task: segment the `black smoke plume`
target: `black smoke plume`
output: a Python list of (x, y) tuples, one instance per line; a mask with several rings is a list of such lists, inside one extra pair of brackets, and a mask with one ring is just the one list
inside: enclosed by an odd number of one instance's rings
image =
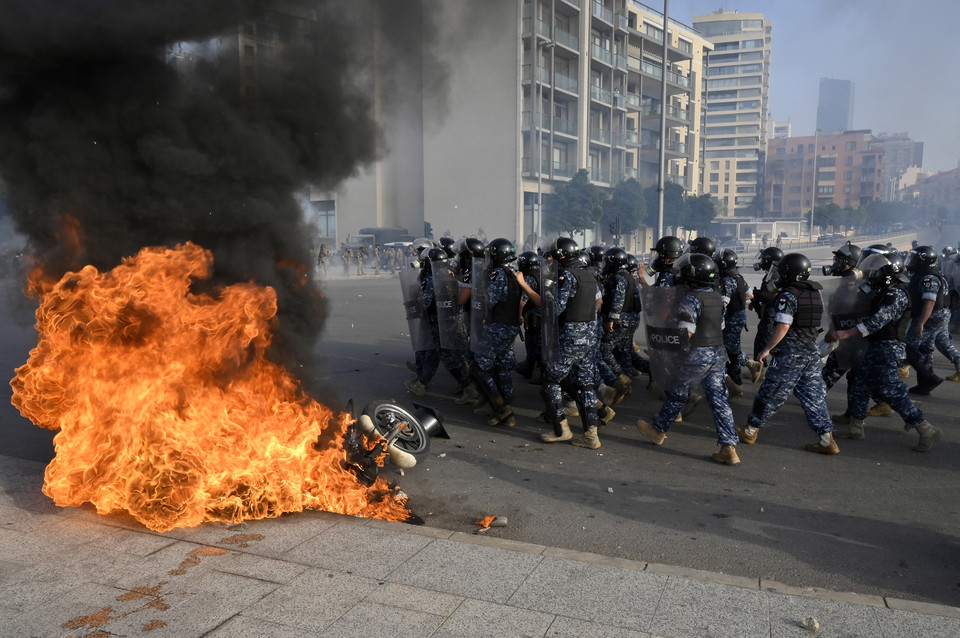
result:
[[(320, 332), (325, 314), (323, 298), (311, 278), (311, 238), (293, 194), (308, 184), (331, 187), (378, 157), (380, 132), (373, 117), (374, 51), (390, 64), (420, 64), (432, 74), (434, 95), (442, 66), (430, 59), (433, 10), (420, 1), (376, 0), (161, 0), (0, 0), (0, 176), (6, 185), (8, 210), (49, 277), (91, 264), (106, 271), (143, 247), (192, 241), (214, 252), (216, 284), (253, 280), (276, 288), (280, 300), (277, 356), (302, 358)], [(265, 32), (275, 49), (249, 60), (237, 34)], [(391, 78), (390, 67), (380, 69), (378, 83)]]

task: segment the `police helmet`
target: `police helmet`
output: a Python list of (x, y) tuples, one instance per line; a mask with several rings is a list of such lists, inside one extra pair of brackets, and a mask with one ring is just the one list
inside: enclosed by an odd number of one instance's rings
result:
[(603, 247), (598, 245), (594, 245), (589, 248), (589, 265), (600, 268), (604, 265), (605, 251)]
[(725, 249), (716, 260), (720, 273), (725, 274), (734, 271), (738, 265), (738, 256), (736, 252), (730, 249)]
[(957, 254), (957, 250), (951, 246), (947, 245), (942, 248), (942, 254), (944, 257), (948, 257), (952, 255)]
[(780, 261), (785, 256), (782, 250), (774, 246), (770, 246), (763, 249), (758, 256), (758, 260), (754, 265), (754, 269), (758, 271), (762, 270), (764, 271), (769, 270), (771, 266)]
[(873, 244), (861, 250), (861, 254), (858, 266), (869, 256), (874, 254), (889, 255), (896, 251), (889, 247), (883, 244)]
[(517, 259), (517, 252), (515, 246), (510, 240), (503, 238), (497, 238), (490, 242), (486, 249), (486, 254), (490, 257), (492, 265), (496, 267), (504, 265)]
[(935, 250), (932, 246), (922, 245), (911, 250), (907, 257), (905, 265), (906, 269), (915, 272), (923, 271), (937, 264), (937, 256)]
[(433, 268), (433, 262), (439, 262), (448, 263), (448, 257), (446, 252), (443, 248), (433, 247), (421, 254), (421, 274), (425, 276), (431, 273)]
[(857, 246), (848, 242), (833, 252), (835, 265), (840, 266), (845, 265), (849, 267), (855, 267), (860, 260), (862, 250)]
[(716, 245), (714, 241), (708, 237), (704, 236), (694, 238), (694, 239), (689, 242), (689, 251), (692, 253), (704, 254), (713, 259), (716, 253)]
[(863, 271), (865, 280), (872, 286), (885, 287), (905, 280), (905, 269), (903, 261), (898, 254), (886, 255), (879, 253), (869, 255), (860, 263), (859, 268)]
[(632, 254), (628, 254), (627, 257), (626, 268), (629, 272), (633, 273), (637, 273), (639, 270), (639, 261), (636, 256)]
[(681, 239), (674, 236), (666, 236), (659, 239), (654, 249), (655, 256), (652, 263), (652, 268), (656, 271), (664, 271), (669, 270), (676, 259), (680, 257), (684, 250), (684, 245)]
[(719, 275), (719, 269), (717, 263), (709, 256), (699, 253), (686, 253), (674, 262), (673, 270), (677, 277), (678, 283), (711, 286), (716, 285)]
[(559, 265), (563, 267), (568, 267), (575, 266), (580, 264), (580, 251), (576, 241), (568, 237), (560, 237), (556, 239), (550, 252), (552, 258), (556, 259)]
[(418, 238), (413, 241), (411, 246), (413, 250), (415, 255), (419, 258), (422, 251), (427, 250), (434, 247), (434, 243), (430, 239), (424, 238)]
[(438, 241), (439, 246), (446, 252), (447, 256), (451, 258), (455, 256), (454, 245), (456, 243), (454, 239), (448, 236), (443, 236)]
[(535, 251), (525, 251), (519, 255), (517, 262), (517, 267), (519, 271), (525, 275), (537, 276), (540, 270), (540, 257)]
[(604, 255), (603, 262), (603, 272), (607, 274), (613, 274), (627, 266), (628, 255), (624, 249), (618, 247), (614, 247), (607, 250)]
[(812, 269), (811, 263), (805, 255), (798, 253), (791, 253), (785, 255), (777, 262), (776, 267), (779, 281), (783, 284), (787, 284), (799, 281), (804, 281), (808, 279)]

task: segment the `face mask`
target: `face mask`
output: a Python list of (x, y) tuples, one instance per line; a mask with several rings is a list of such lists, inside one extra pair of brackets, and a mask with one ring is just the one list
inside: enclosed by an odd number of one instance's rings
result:
[(822, 267), (822, 274), (825, 276), (830, 276), (832, 273), (832, 266), (827, 265)]

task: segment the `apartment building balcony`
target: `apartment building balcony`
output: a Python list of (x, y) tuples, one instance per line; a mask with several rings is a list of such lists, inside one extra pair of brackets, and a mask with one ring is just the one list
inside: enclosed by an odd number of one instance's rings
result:
[(594, 1), (592, 4), (592, 15), (602, 20), (612, 27), (614, 23), (614, 14), (612, 10), (604, 7), (602, 3)]
[[(577, 122), (571, 119), (555, 118), (551, 121), (549, 113), (544, 112), (541, 116), (541, 129), (544, 131), (551, 131), (557, 134), (576, 137), (578, 129)], [(521, 113), (521, 129), (524, 131), (529, 131), (534, 128), (532, 123), (535, 122), (535, 116), (531, 111), (527, 110)]]
[(627, 179), (634, 179), (639, 180), (639, 169), (635, 167), (625, 167), (624, 178)]
[(596, 128), (591, 127), (590, 132), (590, 142), (597, 142), (602, 144), (609, 145), (611, 141), (611, 130)]
[(552, 79), (552, 83), (555, 88), (569, 92), (574, 94), (578, 93), (578, 79), (559, 73), (555, 73)]
[(612, 105), (612, 95), (611, 91), (601, 88), (602, 87), (590, 86), (590, 93), (591, 99), (607, 105)]
[(688, 181), (685, 176), (671, 174), (667, 174), (664, 176), (664, 180), (681, 186), (685, 190), (689, 190)]
[[(662, 76), (662, 70), (661, 66), (629, 55), (627, 59), (628, 68), (647, 74), (659, 80)], [(689, 90), (691, 83), (689, 78), (668, 70), (667, 75), (668, 82)]]
[(640, 95), (628, 92), (625, 97), (626, 106), (635, 110), (641, 110), (642, 106), (642, 99)]
[(552, 126), (555, 133), (569, 136), (576, 137), (578, 133), (578, 126), (576, 121), (560, 118), (554, 118)]
[(553, 163), (553, 177), (571, 178), (574, 177), (578, 170), (575, 164), (557, 163)]
[(624, 140), (626, 145), (632, 147), (641, 147), (641, 142), (639, 132), (635, 130), (628, 130), (623, 134)]
[(593, 59), (600, 61), (607, 65), (612, 66), (613, 64), (613, 55), (611, 51), (596, 44), (591, 44), (591, 52)]
[[(668, 105), (666, 114), (668, 118), (680, 121), (686, 123), (690, 121), (690, 114), (688, 110)], [(641, 115), (646, 116), (659, 116), (661, 113), (660, 102), (644, 104), (641, 109)]]
[(566, 4), (576, 8), (579, 9), (581, 8), (581, 0), (559, 0), (562, 2)]
[(629, 18), (621, 13), (616, 13), (614, 20), (616, 28), (625, 31), (629, 31)]
[(558, 28), (554, 33), (553, 39), (556, 43), (566, 47), (574, 51), (579, 52), (579, 38), (573, 34)]
[(522, 33), (525, 37), (531, 35), (534, 25), (536, 26), (536, 34), (549, 39), (551, 34), (550, 24), (542, 20), (538, 19), (535, 20), (532, 16), (527, 16), (522, 18)]
[(611, 184), (611, 171), (592, 168), (588, 170), (588, 172), (590, 181), (594, 183), (607, 184)]
[(538, 75), (537, 81), (544, 84), (550, 84), (551, 80), (551, 74), (548, 68), (540, 67), (535, 72), (532, 64), (527, 64), (521, 66), (521, 82), (528, 83), (533, 79), (535, 75)]

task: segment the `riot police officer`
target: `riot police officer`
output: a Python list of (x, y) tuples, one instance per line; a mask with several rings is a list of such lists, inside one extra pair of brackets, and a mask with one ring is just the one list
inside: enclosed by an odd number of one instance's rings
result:
[(719, 290), (725, 305), (725, 310), (723, 330), (723, 341), (728, 360), (726, 367), (728, 389), (733, 396), (742, 396), (742, 368), (747, 365), (749, 359), (742, 350), (741, 335), (747, 324), (746, 302), (753, 297), (748, 286), (738, 267), (738, 254), (734, 251), (726, 248), (717, 259), (719, 271)]
[(906, 348), (907, 360), (917, 371), (918, 383), (909, 392), (920, 395), (927, 395), (944, 380), (933, 371), (932, 353), (938, 346), (956, 367), (960, 379), (960, 354), (952, 345), (947, 327), (949, 318), (948, 303), (949, 288), (945, 279), (937, 267), (937, 254), (931, 246), (920, 246), (910, 251), (905, 267), (911, 272), (909, 287), (911, 306), (911, 321), (906, 334)]
[(759, 287), (753, 289), (753, 297), (749, 306), (757, 313), (759, 320), (754, 341), (754, 358), (748, 362), (751, 379), (755, 382), (763, 378), (764, 364), (758, 360), (759, 353), (768, 341), (773, 330), (775, 309), (773, 302), (777, 296), (777, 291), (769, 282), (773, 268), (784, 255), (782, 250), (774, 246), (763, 248), (760, 254), (758, 260), (754, 265), (754, 269), (765, 273)]
[(647, 268), (647, 274), (654, 276), (653, 286), (668, 286), (673, 285), (674, 276), (673, 271), (673, 263), (683, 254), (685, 247), (682, 240), (674, 236), (665, 236), (659, 239), (654, 249), (654, 254), (651, 263)]
[(603, 266), (603, 296), (601, 310), (602, 333), (600, 351), (604, 362), (609, 368), (613, 377), (611, 386), (619, 393), (626, 395), (629, 391), (632, 379), (626, 372), (633, 370), (632, 353), (633, 335), (639, 325), (640, 300), (639, 287), (632, 275), (626, 270), (628, 255), (622, 248), (615, 247), (607, 250), (604, 255)]
[[(516, 371), (526, 379), (531, 379), (536, 368), (543, 368), (542, 359), (541, 313), (539, 302), (531, 302), (525, 298), (522, 308), (522, 315), (524, 331), (524, 343), (526, 358), (517, 365)], [(540, 257), (536, 252), (526, 251), (520, 255), (517, 261), (517, 267), (520, 275), (527, 286), (523, 289), (527, 298), (534, 294), (539, 295), (540, 277)]]
[(819, 441), (805, 446), (808, 451), (826, 454), (837, 454), (839, 450), (832, 436), (833, 424), (826, 405), (826, 387), (821, 373), (817, 334), (822, 321), (823, 307), (819, 283), (807, 281), (812, 268), (808, 259), (800, 253), (789, 253), (778, 260), (770, 280), (778, 292), (772, 305), (774, 326), (757, 359), (762, 363), (773, 355), (765, 380), (758, 392), (745, 425), (736, 427), (742, 443), (755, 444), (760, 430), (793, 392), (803, 408), (809, 427), (817, 433)]
[(637, 423), (639, 431), (656, 445), (662, 445), (668, 432), (685, 405), (692, 389), (702, 382), (707, 400), (712, 410), (720, 449), (712, 454), (713, 460), (730, 465), (741, 463), (736, 451), (737, 437), (724, 379), (726, 359), (721, 328), (723, 317), (723, 301), (716, 289), (720, 271), (713, 259), (704, 254), (688, 253), (676, 260), (677, 283), (689, 285), (689, 291), (680, 301), (676, 311), (679, 336), (690, 339), (687, 353), (678, 356), (678, 371), (667, 389), (667, 398), (652, 424), (640, 418)]

